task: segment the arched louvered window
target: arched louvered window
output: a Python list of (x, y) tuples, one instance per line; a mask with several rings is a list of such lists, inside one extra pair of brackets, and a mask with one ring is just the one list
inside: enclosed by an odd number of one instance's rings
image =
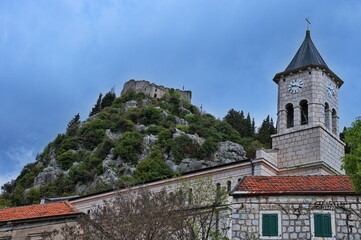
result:
[(325, 124), (326, 128), (330, 129), (330, 110), (329, 105), (326, 101), (324, 110), (325, 120)]
[(337, 134), (337, 113), (335, 109), (332, 109), (332, 132), (335, 134)]
[(294, 126), (294, 110), (293, 105), (289, 103), (289, 104), (286, 105), (287, 119), (287, 123), (286, 121), (287, 127), (288, 128), (290, 128)]
[(307, 100), (304, 100), (300, 101), (301, 118), (301, 125), (309, 124), (308, 123), (308, 104)]

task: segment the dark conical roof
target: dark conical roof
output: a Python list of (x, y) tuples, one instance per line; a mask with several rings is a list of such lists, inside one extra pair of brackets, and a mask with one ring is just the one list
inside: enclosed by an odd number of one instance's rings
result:
[(309, 65), (314, 65), (323, 66), (327, 67), (327, 65), (316, 48), (311, 39), (309, 30), (306, 31), (306, 36), (302, 44), (294, 57), (291, 62), (285, 70), (285, 72), (288, 71), (302, 67)]

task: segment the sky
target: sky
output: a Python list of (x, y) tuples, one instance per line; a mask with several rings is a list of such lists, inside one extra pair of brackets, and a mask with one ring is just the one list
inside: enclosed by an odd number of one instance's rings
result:
[(292, 59), (305, 37), (306, 23), (305, 18), (309, 16), (312, 40), (330, 68), (345, 82), (339, 92), (340, 129), (347, 127), (361, 114), (361, 57), (361, 1), (322, 0), (318, 1), (260, 0), (254, 1), (236, 0), (62, 0), (1, 0), (0, 6), (0, 185), (16, 177), (24, 165), (35, 161), (36, 153), (41, 153), (45, 146), (59, 134), (64, 132), (67, 124), (75, 114), (80, 113), (82, 120), (86, 119), (100, 92), (105, 93), (114, 87), (118, 96), (124, 83), (130, 79), (145, 80), (172, 88), (184, 88), (193, 92), (192, 103), (221, 119), (230, 108), (250, 113), (258, 125), (269, 115), (276, 120), (277, 86), (272, 80), (275, 74), (284, 70)]

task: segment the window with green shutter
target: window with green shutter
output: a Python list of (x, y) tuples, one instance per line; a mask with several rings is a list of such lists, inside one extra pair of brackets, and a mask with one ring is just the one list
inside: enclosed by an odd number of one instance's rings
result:
[(331, 217), (331, 214), (314, 214), (314, 223), (315, 237), (332, 237)]
[(262, 214), (262, 236), (278, 236), (278, 214)]

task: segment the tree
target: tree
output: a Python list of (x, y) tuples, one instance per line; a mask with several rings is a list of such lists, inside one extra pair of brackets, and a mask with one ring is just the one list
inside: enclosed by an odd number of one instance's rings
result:
[(350, 153), (345, 154), (343, 158), (343, 163), (342, 167), (350, 177), (355, 188), (356, 192), (361, 192), (361, 135), (361, 117), (358, 117), (355, 122), (353, 122), (351, 127), (347, 128), (344, 132), (345, 136), (344, 140), (349, 147)]
[(101, 108), (102, 98), (102, 93), (100, 93), (96, 103), (89, 114), (89, 118), (90, 117), (100, 112)]
[(264, 119), (260, 127), (257, 134), (257, 138), (261, 143), (266, 144), (270, 146), (272, 141), (271, 136), (272, 135), (276, 133), (276, 130), (273, 123), (273, 119), (268, 116), (267, 117), (265, 120)]
[[(84, 214), (79, 217), (77, 226), (71, 226), (67, 225), (57, 232), (54, 232), (54, 236), (58, 234), (62, 235), (65, 239), (84, 240), (82, 239), (104, 240), (119, 240), (117, 239), (137, 240), (141, 239), (148, 240), (168, 239), (189, 240), (227, 240), (228, 224), (225, 228), (224, 224), (229, 221), (229, 211), (225, 204), (227, 197), (227, 193), (219, 185), (215, 186), (209, 179), (189, 182), (185, 182), (173, 189), (156, 191), (150, 191), (149, 189), (131, 188), (120, 190), (118, 195), (110, 201), (104, 203), (104, 206), (97, 208), (89, 215)], [(192, 191), (188, 188), (191, 187)]]
[(67, 126), (66, 133), (70, 136), (75, 136), (79, 127), (80, 121), (80, 115), (79, 113), (75, 115), (74, 115), (73, 119), (69, 122)]
[(112, 104), (116, 97), (116, 95), (112, 89), (110, 92), (106, 93), (102, 100), (100, 105), (100, 109), (104, 109), (106, 107), (110, 107)]
[[(340, 140), (345, 141), (345, 136), (347, 129), (348, 128), (344, 127), (343, 131), (339, 133)], [(345, 149), (345, 154), (351, 153), (350, 152), (350, 148), (348, 144), (346, 142)]]
[(241, 137), (253, 137), (255, 132), (255, 127), (254, 120), (251, 120), (250, 114), (248, 113), (246, 119), (243, 111), (240, 112), (233, 109), (230, 109), (224, 118), (225, 121), (229, 123), (232, 127), (240, 133)]

